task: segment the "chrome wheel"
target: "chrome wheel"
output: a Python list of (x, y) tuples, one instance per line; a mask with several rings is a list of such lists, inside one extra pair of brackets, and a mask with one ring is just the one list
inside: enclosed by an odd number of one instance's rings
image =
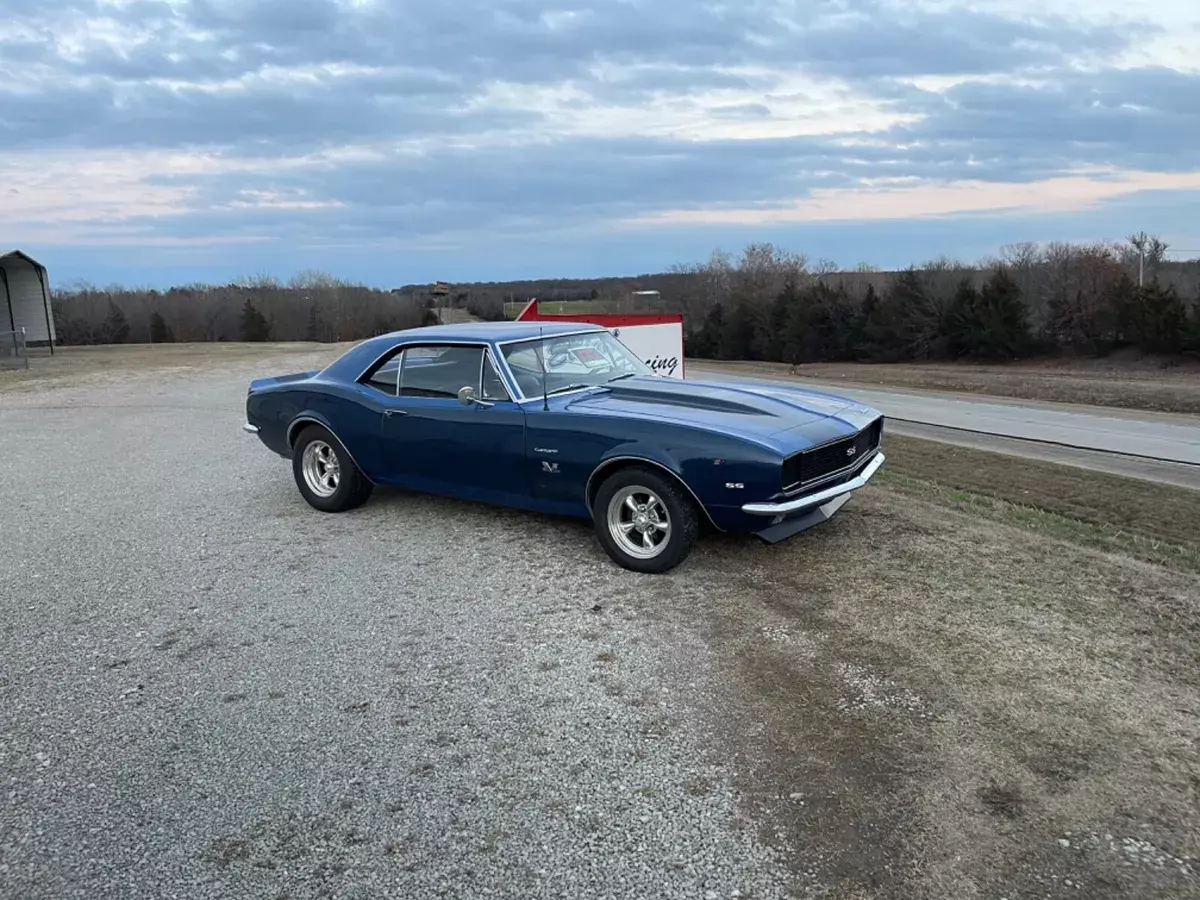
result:
[(651, 559), (663, 552), (669, 542), (671, 529), (670, 517), (666, 506), (657, 494), (649, 489), (638, 485), (631, 485), (619, 489), (608, 503), (607, 522), (610, 534), (621, 550), (631, 556), (640, 559)]
[(316, 496), (323, 498), (331, 497), (337, 490), (340, 480), (340, 464), (333, 448), (327, 443), (321, 440), (313, 440), (305, 446), (302, 458), (302, 470), (306, 485)]

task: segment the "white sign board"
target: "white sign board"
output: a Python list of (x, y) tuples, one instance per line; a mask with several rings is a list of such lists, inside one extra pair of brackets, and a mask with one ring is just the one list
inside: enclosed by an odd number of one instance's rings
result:
[(608, 330), (632, 352), (645, 362), (658, 376), (684, 379), (684, 356), (682, 323), (609, 326)]

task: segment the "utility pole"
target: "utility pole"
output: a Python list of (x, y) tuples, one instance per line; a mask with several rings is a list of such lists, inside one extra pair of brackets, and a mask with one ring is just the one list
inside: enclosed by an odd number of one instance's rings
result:
[(1146, 247), (1149, 239), (1143, 230), (1129, 238), (1130, 243), (1139, 251), (1139, 270), (1138, 285), (1139, 289), (1143, 286), (1144, 280), (1144, 264)]

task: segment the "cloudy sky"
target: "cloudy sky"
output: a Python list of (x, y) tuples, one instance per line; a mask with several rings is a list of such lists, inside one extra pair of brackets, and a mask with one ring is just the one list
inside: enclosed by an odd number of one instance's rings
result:
[(1115, 239), (1144, 228), (1182, 250), (1200, 248), (1200, 4), (1193, 0), (839, 0), (0, 0), (0, 246), (21, 247), (48, 264), (54, 282), (164, 284), (317, 268), (372, 284), (645, 273), (763, 239), (850, 267), (862, 261), (890, 267), (942, 255), (974, 260), (1012, 241)]

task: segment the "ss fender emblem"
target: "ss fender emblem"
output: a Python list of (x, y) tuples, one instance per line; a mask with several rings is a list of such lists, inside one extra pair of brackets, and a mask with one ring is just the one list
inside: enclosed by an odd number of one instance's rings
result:
[(542, 468), (543, 472), (552, 473), (559, 473), (559, 467), (558, 463), (543, 461), (542, 464)]
[(739, 483), (727, 482), (724, 486), (728, 489), (737, 489), (739, 490), (744, 489), (744, 483)]

